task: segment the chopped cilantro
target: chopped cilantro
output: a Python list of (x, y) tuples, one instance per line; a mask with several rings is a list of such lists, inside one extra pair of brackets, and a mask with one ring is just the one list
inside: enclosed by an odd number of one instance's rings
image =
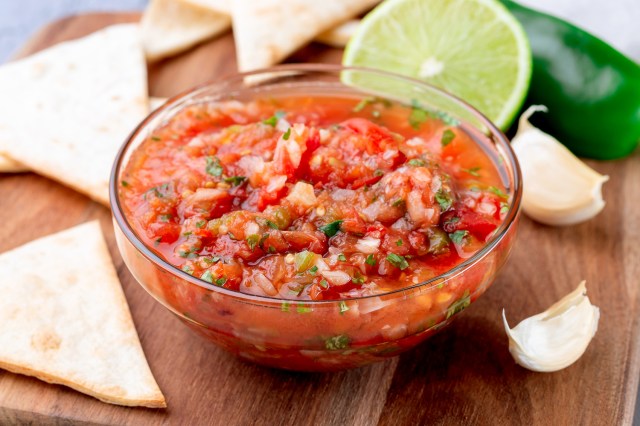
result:
[(376, 169), (374, 172), (374, 176), (377, 177), (383, 176), (384, 175), (384, 171), (380, 169)]
[(469, 232), (470, 231), (464, 230), (458, 230), (448, 235), (450, 236), (449, 237), (455, 244), (459, 245), (463, 244), (464, 240), (468, 236)]
[(413, 100), (412, 103), (412, 107), (411, 112), (409, 118), (409, 123), (414, 130), (419, 130), (421, 125), (430, 117), (427, 111), (421, 107), (417, 101)]
[(403, 244), (403, 240), (401, 239), (399, 239), (395, 242), (396, 246), (402, 246)]
[(277, 230), (279, 230), (279, 226), (275, 223), (273, 221), (267, 220), (266, 221), (266, 225), (270, 228)]
[(284, 133), (282, 137), (285, 141), (289, 139), (291, 134), (291, 127), (289, 127), (285, 133)]
[(373, 255), (374, 254), (369, 254), (366, 259), (365, 262), (367, 264), (371, 266), (375, 266), (376, 265), (376, 261)]
[(121, 184), (124, 187), (129, 187), (130, 185), (127, 181), (123, 180), (122, 179)]
[(151, 136), (151, 140), (156, 141), (161, 141), (161, 138), (157, 136), (153, 135), (155, 136)]
[(201, 276), (200, 278), (205, 281), (211, 283), (213, 283), (213, 276), (210, 270), (206, 270)]
[(446, 319), (448, 319), (452, 316), (460, 312), (469, 306), (471, 304), (469, 290), (465, 290), (463, 296), (459, 299), (453, 302), (449, 307), (446, 312)]
[(324, 279), (322, 279), (319, 283), (320, 286), (325, 289), (329, 288), (329, 286), (328, 282)]
[(508, 195), (498, 188), (494, 186), (490, 186), (488, 189), (490, 192), (500, 197), (500, 198), (507, 199), (508, 197)]
[(314, 265), (314, 266), (310, 267), (308, 271), (311, 275), (315, 275), (317, 273), (318, 269), (318, 267)]
[(352, 277), (351, 281), (355, 284), (361, 284), (365, 282), (365, 277), (360, 274), (357, 272), (356, 271), (356, 276)]
[(446, 211), (452, 207), (453, 201), (449, 193), (441, 189), (436, 192), (435, 197), (436, 200), (440, 206), (440, 207), (443, 212)]
[(271, 254), (276, 252), (276, 248), (273, 246), (269, 246), (268, 249), (268, 253), (272, 253)]
[(201, 220), (196, 222), (195, 226), (200, 229), (204, 227), (206, 224), (207, 223), (206, 220)]
[(159, 215), (158, 218), (160, 222), (165, 222), (163, 223), (169, 222), (172, 218), (173, 216), (170, 214), (162, 214), (164, 215)]
[(274, 127), (276, 126), (279, 119), (283, 118), (286, 114), (284, 111), (276, 111), (274, 115), (271, 117), (262, 121), (262, 123)]
[(358, 102), (352, 111), (355, 112), (359, 112), (363, 110), (366, 106), (373, 102), (375, 98), (371, 97), (366, 97), (368, 98), (364, 98)]
[(332, 237), (337, 234), (340, 230), (340, 225), (341, 225), (343, 221), (342, 220), (339, 220), (335, 221), (320, 227), (319, 229), (328, 237)]
[(503, 201), (503, 202), (500, 203), (500, 213), (503, 214), (507, 213), (509, 209), (509, 207), (508, 203)]
[(462, 171), (476, 177), (479, 177), (480, 175), (479, 170), (482, 168), (478, 167), (471, 167), (473, 168), (465, 169), (463, 167)]
[(196, 257), (197, 256), (195, 252), (197, 248), (193, 247), (191, 249), (185, 250), (180, 250), (178, 251), (178, 255), (183, 258), (187, 258), (191, 259)]
[(289, 312), (290, 303), (288, 302), (282, 302), (281, 307), (281, 311), (284, 312)]
[(227, 281), (227, 279), (226, 277), (222, 277), (215, 280), (215, 285), (219, 286), (223, 286)]
[(449, 129), (448, 129), (443, 132), (441, 139), (441, 143), (443, 147), (447, 146), (448, 145), (453, 141), (455, 137), (455, 133)]
[(233, 186), (237, 186), (243, 183), (246, 179), (246, 177), (244, 176), (232, 176), (230, 177), (226, 177), (224, 178), (224, 182), (232, 184)]
[(344, 313), (350, 309), (347, 305), (345, 301), (340, 301), (339, 304), (339, 311), (342, 316)]
[(312, 311), (311, 307), (302, 304), (298, 304), (297, 303), (296, 308), (297, 313), (302, 313), (300, 314), (308, 313), (312, 312)]
[(347, 260), (345, 255), (341, 253), (341, 254), (338, 255), (338, 260), (343, 261), (341, 262), (346, 262)]
[(246, 241), (251, 251), (252, 250), (253, 251), (257, 245), (258, 245), (260, 240), (260, 236), (257, 234), (250, 234), (246, 239)]
[(182, 266), (181, 270), (189, 274), (192, 274), (194, 270), (193, 269), (190, 265), (185, 264), (185, 265)]
[(386, 259), (393, 265), (401, 270), (408, 268), (409, 264), (403, 256), (398, 255), (394, 253), (389, 253)]
[(206, 157), (206, 163), (205, 170), (207, 174), (217, 177), (221, 176), (223, 172), (223, 168), (218, 158), (216, 157)]
[(400, 207), (404, 204), (404, 200), (401, 198), (399, 198), (392, 203), (392, 207)]
[(191, 231), (190, 231), (188, 231), (184, 233), (183, 232), (182, 236), (187, 237), (193, 234), (192, 233)]
[(206, 263), (211, 264), (216, 263), (220, 261), (220, 257), (216, 256), (212, 256), (214, 257), (203, 257), (202, 260)]
[(426, 163), (424, 160), (415, 158), (408, 161), (408, 164), (415, 167), (422, 167), (426, 165)]
[(350, 338), (346, 335), (342, 334), (329, 338), (325, 340), (325, 348), (329, 350), (339, 350), (348, 348), (350, 344)]

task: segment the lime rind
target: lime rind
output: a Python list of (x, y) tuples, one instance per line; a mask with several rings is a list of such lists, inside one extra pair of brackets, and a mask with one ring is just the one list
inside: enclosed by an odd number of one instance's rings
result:
[[(508, 128), (522, 105), (527, 93), (531, 76), (531, 52), (526, 34), (519, 23), (502, 4), (494, 0), (387, 0), (367, 15), (345, 49), (343, 65), (375, 68), (406, 75), (444, 89), (470, 103), (502, 129)], [(355, 83), (370, 86), (373, 82), (370, 77), (367, 82), (361, 81)], [(395, 93), (396, 88), (390, 86), (389, 93)], [(376, 89), (380, 89), (381, 84), (376, 84)]]

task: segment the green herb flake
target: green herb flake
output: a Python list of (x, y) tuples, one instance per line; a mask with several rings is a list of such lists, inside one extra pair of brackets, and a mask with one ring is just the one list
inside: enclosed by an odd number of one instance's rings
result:
[(226, 277), (222, 277), (215, 280), (215, 285), (219, 286), (223, 286), (227, 281), (227, 279)]
[(256, 234), (250, 234), (246, 239), (247, 244), (252, 251), (253, 251), (260, 241), (260, 235)]
[(276, 126), (279, 119), (283, 118), (286, 114), (284, 111), (276, 111), (275, 114), (267, 119), (263, 120), (262, 123), (274, 127)]
[(342, 253), (338, 255), (338, 260), (342, 262), (346, 262), (347, 260), (346, 256)]
[(151, 136), (151, 140), (155, 141), (159, 141), (163, 140), (159, 137), (154, 135), (155, 136)]
[(340, 230), (340, 227), (343, 221), (342, 220), (338, 220), (336, 221), (335, 221), (320, 227), (319, 229), (328, 237), (332, 237), (337, 234)]
[(276, 250), (274, 246), (269, 246), (268, 249), (268, 253), (271, 253), (272, 254), (276, 252)]
[(444, 148), (445, 147), (451, 143), (454, 139), (455, 138), (455, 134), (452, 130), (448, 129), (443, 132), (441, 139), (441, 144)]
[(440, 206), (440, 207), (443, 212), (448, 210), (452, 207), (453, 201), (449, 193), (441, 189), (436, 192), (435, 197), (436, 200)]
[(373, 255), (374, 254), (369, 254), (366, 259), (365, 262), (367, 264), (371, 266), (375, 266), (376, 265), (376, 261)]
[(409, 159), (408, 163), (410, 166), (417, 167), (423, 167), (427, 164), (426, 163), (424, 160), (415, 158), (410, 160)]
[(270, 228), (277, 230), (279, 230), (279, 226), (277, 224), (270, 220), (266, 220), (266, 225)]
[(380, 177), (384, 175), (384, 171), (380, 169), (376, 169), (373, 174), (376, 177)]
[(409, 116), (409, 123), (411, 127), (415, 130), (419, 130), (421, 125), (429, 118), (429, 113), (424, 109), (420, 105), (417, 101), (413, 100), (412, 103), (412, 107), (411, 112)]
[(450, 234), (449, 233), (449, 238), (457, 245), (462, 245), (464, 241), (467, 237), (469, 235), (469, 231), (465, 230), (458, 230), (454, 232)]
[(508, 199), (508, 195), (505, 193), (500, 189), (494, 186), (490, 186), (488, 189), (488, 191), (496, 195), (501, 198), (506, 199), (504, 200)]
[(246, 179), (246, 177), (244, 176), (232, 176), (230, 177), (226, 177), (224, 178), (224, 182), (229, 183), (233, 186), (238, 186), (242, 184)]
[(188, 231), (184, 233), (183, 232), (182, 236), (187, 237), (193, 234), (192, 233), (191, 231), (190, 231)]
[(204, 227), (205, 226), (207, 222), (204, 220), (199, 220), (201, 221), (197, 221), (195, 225), (196, 227), (196, 228), (200, 229)]
[(402, 256), (398, 255), (394, 253), (389, 253), (386, 258), (392, 265), (400, 269), (401, 270), (403, 270), (409, 267), (409, 265), (405, 258)]
[(501, 202), (500, 205), (500, 214), (506, 214), (509, 210), (509, 204), (506, 202)]
[(186, 264), (182, 266), (181, 270), (191, 275), (194, 271), (192, 266)]
[(368, 105), (373, 102), (375, 98), (371, 97), (361, 99), (352, 110), (354, 112), (360, 112)]
[(162, 222), (166, 223), (170, 221), (171, 220), (173, 216), (170, 214), (164, 214), (158, 216), (159, 221)]
[(197, 257), (196, 253), (195, 252), (195, 247), (192, 248), (188, 250), (180, 250), (178, 251), (178, 255), (183, 258), (186, 258), (191, 259)]
[(210, 270), (206, 270), (201, 276), (200, 279), (210, 283), (213, 283), (213, 276)]
[(205, 170), (207, 174), (217, 177), (220, 177), (224, 171), (222, 166), (218, 158), (216, 157), (206, 157), (206, 163)]
[(284, 312), (289, 312), (290, 304), (289, 302), (282, 302), (281, 307), (281, 311)]
[(297, 303), (296, 308), (297, 313), (305, 314), (308, 313), (312, 312), (312, 311), (311, 307), (303, 304), (298, 304)]
[(346, 303), (345, 301), (340, 301), (339, 304), (339, 311), (342, 316), (346, 311), (347, 311), (350, 309)]
[(350, 344), (350, 338), (346, 335), (345, 334), (334, 336), (325, 340), (325, 348), (328, 350), (336, 350), (347, 349)]
[(399, 198), (392, 203), (392, 207), (400, 207), (406, 202), (401, 198)]
[(318, 267), (314, 265), (314, 266), (310, 267), (308, 271), (311, 275), (315, 275), (317, 273), (318, 269)]
[(329, 288), (329, 285), (327, 281), (328, 280), (322, 279), (319, 283), (320, 286), (325, 289)]
[(130, 185), (127, 181), (123, 180), (122, 179), (121, 184), (124, 187), (130, 187)]
[(402, 246), (403, 244), (403, 240), (401, 239), (399, 239), (395, 242), (396, 246)]
[(465, 290), (463, 296), (459, 299), (453, 302), (449, 307), (446, 312), (446, 319), (448, 319), (454, 315), (460, 312), (469, 306), (471, 304), (469, 290)]
[(465, 169), (463, 167), (462, 171), (475, 177), (480, 177), (480, 173), (479, 172), (481, 168), (479, 167), (471, 167), (473, 168)]
[(290, 138), (291, 132), (291, 127), (289, 127), (286, 132), (282, 135), (282, 139), (286, 141), (287, 140)]

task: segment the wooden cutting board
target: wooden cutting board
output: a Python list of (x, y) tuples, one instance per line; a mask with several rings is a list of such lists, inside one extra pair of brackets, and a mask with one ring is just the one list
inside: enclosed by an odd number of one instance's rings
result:
[[(0, 175), (0, 252), (92, 219), (99, 219), (106, 234), (149, 364), (168, 400), (167, 410), (128, 408), (105, 404), (64, 387), (47, 384), (35, 379), (0, 371), (0, 424), (29, 422), (49, 424), (214, 424), (224, 425), (247, 424), (279, 425), (320, 424), (394, 425), (399, 424), (531, 424), (546, 425), (603, 424), (630, 424), (633, 416), (640, 366), (640, 294), (637, 278), (640, 274), (640, 157), (637, 152), (630, 158), (618, 161), (589, 163), (612, 178), (605, 186), (606, 209), (595, 220), (565, 229), (542, 226), (522, 217), (517, 244), (508, 263), (490, 290), (443, 332), (407, 354), (370, 367), (335, 374), (306, 374), (271, 370), (242, 362), (195, 336), (137, 284), (124, 265), (114, 243), (109, 211), (79, 194), (36, 174)], [(582, 278), (587, 280), (590, 297), (601, 310), (600, 328), (584, 356), (575, 365), (554, 374), (533, 373), (519, 367), (511, 360), (501, 320), (503, 306), (512, 325), (542, 310), (575, 287)], [(231, 33), (217, 40), (206, 43), (180, 56), (150, 67), (150, 94), (167, 97), (204, 81), (236, 71)], [(31, 39), (22, 52), (23, 56), (64, 40), (82, 36), (110, 24), (138, 20), (138, 14), (90, 14), (70, 17), (50, 24)], [(313, 44), (292, 56), (291, 62), (340, 62), (341, 51)]]

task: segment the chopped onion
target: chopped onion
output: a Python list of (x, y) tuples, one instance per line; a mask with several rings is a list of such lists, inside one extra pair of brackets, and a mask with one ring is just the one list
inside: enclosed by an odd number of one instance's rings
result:
[(278, 293), (278, 291), (267, 277), (261, 273), (257, 273), (253, 275), (253, 280), (257, 286), (258, 285), (267, 295), (272, 296), (276, 296)]
[(426, 143), (422, 138), (418, 137), (414, 137), (406, 141), (406, 145), (414, 147), (417, 146), (425, 145)]
[(291, 127), (290, 123), (285, 119), (284, 118), (280, 118), (277, 123), (276, 128), (278, 131), (285, 132)]
[(336, 270), (330, 270), (320, 270), (321, 275), (330, 283), (334, 285), (343, 285), (351, 281), (351, 276), (345, 272)]
[(376, 253), (380, 245), (380, 239), (371, 237), (366, 237), (358, 240), (355, 246), (357, 250), (363, 253), (370, 254)]
[(386, 150), (383, 154), (383, 158), (384, 160), (388, 160), (394, 157), (398, 154), (398, 151), (396, 150)]
[(276, 175), (270, 179), (266, 189), (268, 193), (272, 193), (278, 191), (283, 188), (287, 180), (287, 176), (283, 175)]
[(336, 201), (345, 201), (351, 199), (355, 197), (356, 191), (347, 189), (334, 189), (331, 194), (331, 198)]
[(297, 182), (291, 191), (285, 198), (294, 204), (299, 205), (307, 209), (313, 207), (317, 204), (317, 199), (314, 192), (313, 186), (307, 183), (303, 182)]
[(259, 233), (260, 229), (259, 225), (256, 222), (252, 221), (247, 222), (247, 223), (244, 228), (244, 232), (246, 236), (247, 236)]

